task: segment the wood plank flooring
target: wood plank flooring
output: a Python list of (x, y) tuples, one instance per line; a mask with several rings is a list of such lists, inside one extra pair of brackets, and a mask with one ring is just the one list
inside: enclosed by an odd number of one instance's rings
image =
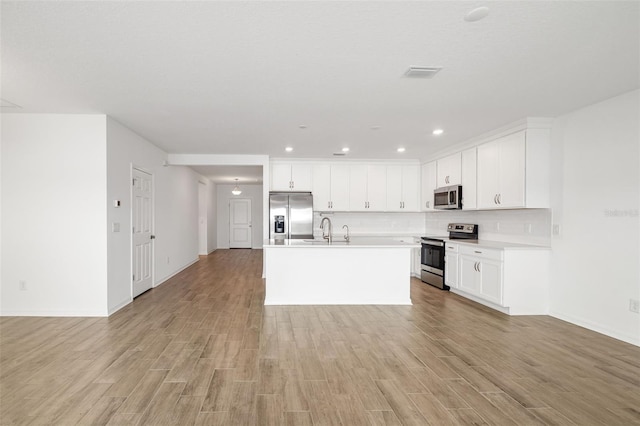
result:
[(640, 348), (598, 334), (549, 317), (509, 317), (413, 280), (412, 289), (413, 306), (263, 306), (262, 250), (219, 250), (201, 260), (159, 287), (148, 292), (109, 318), (41, 318), (5, 317), (0, 319), (0, 424), (6, 425), (425, 425), (640, 425)]

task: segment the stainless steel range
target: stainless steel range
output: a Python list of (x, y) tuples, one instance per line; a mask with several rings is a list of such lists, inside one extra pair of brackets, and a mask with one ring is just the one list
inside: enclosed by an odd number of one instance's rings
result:
[(421, 278), (423, 282), (434, 286), (444, 290), (449, 290), (449, 286), (445, 285), (445, 244), (448, 239), (453, 240), (460, 239), (473, 240), (477, 240), (478, 236), (478, 224), (450, 223), (447, 228), (449, 236), (426, 236), (421, 238)]

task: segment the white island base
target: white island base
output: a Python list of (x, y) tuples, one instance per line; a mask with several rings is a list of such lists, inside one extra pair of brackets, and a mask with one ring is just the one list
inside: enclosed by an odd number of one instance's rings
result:
[(377, 245), (371, 241), (366, 244), (353, 244), (317, 245), (292, 242), (284, 245), (264, 244), (266, 276), (266, 286), (265, 305), (361, 305), (365, 304), (396, 305), (411, 305), (410, 294), (411, 252), (413, 244), (380, 241)]

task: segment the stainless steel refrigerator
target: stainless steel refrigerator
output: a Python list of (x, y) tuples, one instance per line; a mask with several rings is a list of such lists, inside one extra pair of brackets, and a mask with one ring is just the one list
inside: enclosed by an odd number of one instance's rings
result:
[(313, 200), (311, 192), (271, 192), (269, 200), (270, 214), (270, 239), (313, 239)]

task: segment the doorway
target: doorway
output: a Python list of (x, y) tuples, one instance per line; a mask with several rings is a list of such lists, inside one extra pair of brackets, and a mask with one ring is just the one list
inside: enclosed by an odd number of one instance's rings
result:
[(132, 230), (132, 296), (135, 297), (150, 289), (153, 284), (153, 241), (155, 237), (153, 234), (153, 176), (149, 173), (134, 168), (132, 171), (132, 202), (131, 206)]
[(230, 226), (229, 233), (229, 248), (252, 248), (252, 234), (251, 199), (231, 199), (229, 206), (230, 210), (229, 215), (229, 222)]

